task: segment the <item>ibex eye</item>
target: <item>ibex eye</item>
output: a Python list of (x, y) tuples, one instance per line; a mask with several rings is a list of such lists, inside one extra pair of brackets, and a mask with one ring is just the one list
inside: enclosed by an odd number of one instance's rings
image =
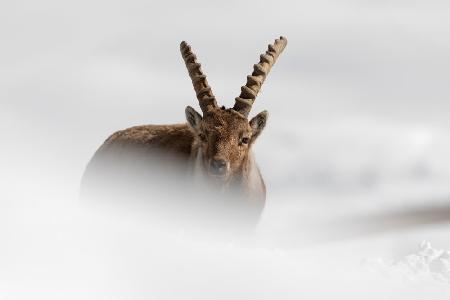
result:
[(249, 140), (249, 138), (247, 137), (243, 137), (241, 140), (242, 143), (244, 144), (248, 144)]

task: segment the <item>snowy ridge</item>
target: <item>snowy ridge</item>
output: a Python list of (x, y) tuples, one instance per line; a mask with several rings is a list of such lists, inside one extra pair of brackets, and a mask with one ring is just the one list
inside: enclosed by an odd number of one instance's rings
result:
[(411, 282), (427, 282), (432, 281), (446, 283), (450, 283), (450, 250), (437, 249), (432, 247), (430, 242), (424, 240), (419, 246), (419, 251), (416, 253), (408, 255), (396, 261), (388, 262), (380, 258), (364, 260), (363, 265), (370, 270), (396, 280), (399, 280)]

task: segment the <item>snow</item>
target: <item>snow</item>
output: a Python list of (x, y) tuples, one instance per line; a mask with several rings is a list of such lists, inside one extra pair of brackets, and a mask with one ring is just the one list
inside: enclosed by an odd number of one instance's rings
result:
[[(449, 59), (449, 4), (441, 1), (414, 2), (396, 1), (280, 1), (264, 5), (259, 2), (187, 3), (132, 1), (83, 1), (61, 4), (47, 1), (1, 4), (3, 42), (0, 51), (0, 126), (3, 130), (0, 151), (0, 299), (335, 299), (449, 299), (450, 174)], [(154, 219), (154, 213), (141, 209), (104, 206), (86, 209), (78, 200), (79, 183), (86, 164), (99, 145), (113, 131), (138, 124), (183, 122), (185, 107), (197, 101), (178, 50), (180, 40), (188, 40), (196, 51), (219, 102), (229, 107), (265, 45), (281, 33), (289, 39), (288, 46), (270, 74), (252, 110), (252, 116), (266, 108), (269, 112), (268, 125), (253, 149), (268, 188), (267, 205), (256, 231), (233, 236), (203, 228), (194, 229), (171, 220)], [(247, 18), (234, 22), (245, 10), (263, 19), (258, 24)]]
[(435, 281), (445, 283), (450, 283), (450, 250), (436, 249), (432, 247), (430, 242), (424, 241), (420, 244), (419, 249), (416, 253), (410, 254), (396, 261), (388, 262), (381, 258), (375, 259), (368, 259), (363, 263), (367, 268), (386, 277), (399, 279), (411, 282), (424, 282)]

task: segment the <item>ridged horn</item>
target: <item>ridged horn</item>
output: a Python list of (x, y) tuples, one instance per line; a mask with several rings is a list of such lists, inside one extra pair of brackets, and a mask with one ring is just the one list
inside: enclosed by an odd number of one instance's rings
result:
[(241, 92), (239, 96), (235, 98), (235, 103), (233, 109), (239, 112), (247, 117), (256, 98), (256, 97), (260, 90), (262, 85), (274, 63), (275, 63), (278, 57), (287, 45), (287, 39), (282, 36), (280, 38), (275, 40), (274, 44), (269, 44), (268, 49), (264, 54), (260, 55), (260, 62), (254, 65), (254, 69), (251, 75), (247, 76), (247, 84), (241, 87)]
[(189, 73), (198, 100), (202, 111), (205, 113), (210, 109), (217, 106), (216, 100), (208, 83), (206, 79), (206, 75), (204, 75), (201, 69), (201, 64), (197, 62), (196, 55), (192, 52), (191, 47), (183, 40), (180, 45), (180, 50), (185, 63)]

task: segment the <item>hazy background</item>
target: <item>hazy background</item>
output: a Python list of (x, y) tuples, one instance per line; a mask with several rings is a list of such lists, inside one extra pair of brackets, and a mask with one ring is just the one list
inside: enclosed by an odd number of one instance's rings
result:
[[(358, 296), (358, 291), (348, 289), (344, 278), (355, 278), (346, 267), (350, 263), (357, 265), (366, 257), (397, 258), (413, 252), (424, 238), (437, 247), (449, 249), (450, 165), (450, 84), (450, 3), (446, 1), (196, 1), (44, 1), (17, 1), (0, 4), (0, 127), (2, 131), (0, 154), (0, 299), (77, 297), (108, 299), (141, 298), (211, 297), (217, 293), (226, 298), (298, 298), (303, 295), (330, 296), (320, 287), (324, 285), (344, 296)], [(269, 124), (253, 149), (268, 187), (267, 206), (259, 226), (244, 250), (225, 241), (210, 244), (177, 235), (170, 237), (153, 229), (145, 215), (124, 216), (116, 212), (86, 211), (78, 206), (77, 192), (84, 168), (98, 146), (114, 131), (135, 125), (184, 122), (184, 108), (188, 105), (199, 107), (179, 50), (179, 43), (184, 39), (192, 45), (220, 104), (231, 106), (245, 80), (267, 45), (280, 35), (288, 37), (288, 46), (272, 70), (252, 110), (253, 115), (266, 108), (269, 112)], [(348, 259), (336, 268), (332, 262), (339, 264), (331, 253), (339, 253)], [(323, 269), (338, 271), (323, 283)], [(444, 285), (425, 295), (443, 296)], [(413, 288), (411, 295), (422, 296)]]

